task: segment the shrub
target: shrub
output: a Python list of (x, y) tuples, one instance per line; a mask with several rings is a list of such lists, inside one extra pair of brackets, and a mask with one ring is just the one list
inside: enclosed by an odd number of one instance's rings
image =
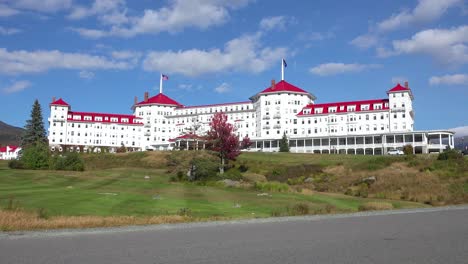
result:
[(236, 180), (237, 181), (242, 179), (242, 175), (240, 171), (236, 169), (233, 168), (229, 170), (223, 175), (223, 178), (234, 180)]
[(29, 146), (23, 150), (23, 153), (20, 160), (26, 169), (45, 169), (49, 168), (49, 151), (47, 145), (43, 143), (38, 143)]
[(309, 207), (307, 204), (303, 203), (298, 203), (292, 206), (293, 207), (288, 207), (288, 211), (289, 215), (305, 215), (309, 214)]
[(186, 173), (190, 170), (191, 175), (189, 180), (200, 180), (209, 178), (216, 177), (219, 166), (219, 160), (212, 152), (206, 151), (172, 151), (171, 154), (166, 157), (167, 161), (167, 165), (170, 173), (176, 173), (180, 180), (188, 174)]
[(66, 153), (65, 156), (61, 156), (55, 155), (50, 158), (50, 160), (49, 165), (50, 169), (58, 170), (79, 171), (83, 171), (84, 169), (84, 162), (80, 155), (79, 154), (74, 152), (69, 152), (71, 153)]
[(239, 171), (243, 173), (248, 171), (248, 166), (244, 163), (239, 166)]
[(357, 191), (356, 195), (363, 198), (367, 198), (368, 196), (368, 192), (369, 188), (367, 184), (366, 183), (363, 183), (359, 184), (359, 189)]
[(403, 151), (405, 155), (413, 155), (413, 146), (409, 144), (408, 144), (403, 147)]
[(191, 216), (192, 214), (192, 212), (190, 208), (180, 208), (177, 213), (177, 215), (182, 216)]
[(285, 184), (278, 182), (273, 181), (271, 182), (255, 182), (254, 187), (256, 189), (260, 191), (267, 192), (286, 192), (289, 190), (289, 186), (286, 184)]
[(298, 185), (304, 183), (305, 177), (303, 176), (296, 178), (290, 178), (287, 180), (287, 184), (290, 185)]
[(45, 208), (39, 208), (38, 213), (38, 217), (41, 219), (47, 219), (49, 218), (49, 214), (47, 212)]
[(8, 163), (8, 167), (12, 169), (23, 169), (24, 167), (23, 163), (19, 160), (10, 160)]
[(463, 154), (457, 150), (453, 149), (449, 149), (439, 154), (437, 159), (440, 160), (458, 160), (463, 159)]

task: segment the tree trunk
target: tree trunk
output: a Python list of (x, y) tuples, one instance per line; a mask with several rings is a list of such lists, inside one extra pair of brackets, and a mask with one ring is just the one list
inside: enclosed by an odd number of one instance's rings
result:
[(220, 173), (220, 175), (223, 175), (224, 173), (224, 166), (225, 160), (224, 162), (224, 157), (221, 157), (221, 165), (219, 169)]

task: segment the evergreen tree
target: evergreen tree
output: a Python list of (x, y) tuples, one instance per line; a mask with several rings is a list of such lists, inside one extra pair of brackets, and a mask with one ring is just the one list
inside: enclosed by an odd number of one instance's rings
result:
[(282, 138), (279, 143), (279, 148), (280, 146), (279, 152), (288, 152), (290, 151), (289, 146), (288, 140), (285, 133), (284, 133)]
[(23, 134), (21, 141), (21, 147), (24, 149), (30, 146), (35, 145), (39, 143), (46, 144), (48, 143), (44, 126), (43, 122), (42, 113), (41, 107), (37, 99), (36, 99), (33, 105), (31, 113), (31, 119), (27, 121), (25, 128), (25, 132)]

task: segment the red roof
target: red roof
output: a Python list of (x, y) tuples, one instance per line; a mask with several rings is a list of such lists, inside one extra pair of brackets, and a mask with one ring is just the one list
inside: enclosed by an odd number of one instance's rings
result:
[(283, 80), (275, 84), (274, 88), (271, 87), (271, 86), (260, 92), (260, 94), (267, 93), (289, 92), (302, 93), (310, 94), (304, 90), (289, 83)]
[[(142, 119), (133, 115), (119, 114), (98, 113), (88, 112), (72, 112), (71, 110), (68, 114), (67, 120), (73, 122), (86, 122), (93, 123), (91, 122), (105, 123), (109, 123), (129, 125), (144, 125), (141, 121)], [(128, 119), (128, 122), (123, 122), (122, 118), (123, 119)], [(85, 119), (85, 116), (91, 118), (89, 119)], [(99, 116), (102, 119), (97, 120)], [(115, 122), (115, 117), (117, 119)]]
[(7, 152), (7, 148), (9, 148), (9, 152), (13, 152), (20, 147), (16, 146), (8, 146), (8, 145), (4, 147), (0, 147), (0, 152), (5, 153)]
[(173, 142), (177, 140), (182, 140), (186, 139), (184, 140), (191, 139), (204, 140), (206, 139), (202, 136), (199, 136), (195, 134), (190, 133), (186, 133), (188, 134), (185, 134), (175, 138), (176, 139), (171, 139), (168, 141)]
[(189, 108), (193, 108), (210, 107), (223, 106), (232, 105), (247, 104), (252, 102), (250, 101), (244, 101), (242, 102), (227, 103), (213, 104), (204, 105), (186, 106), (182, 106), (184, 109)]
[(142, 105), (150, 104), (154, 104), (169, 105), (182, 106), (181, 104), (165, 95), (161, 93), (158, 94), (158, 95), (151, 97), (146, 101), (142, 101), (136, 104), (135, 106)]
[[(373, 99), (371, 100), (353, 101), (318, 104), (310, 104), (303, 108), (303, 110), (297, 116), (310, 115), (315, 115), (315, 109), (322, 108), (322, 113), (316, 113), (319, 114), (326, 114), (330, 113), (329, 111), (329, 107), (336, 107), (336, 112), (332, 113), (344, 113), (348, 112), (347, 106), (356, 106), (354, 111), (348, 111), (351, 112), (359, 112), (372, 111), (376, 111), (389, 110), (389, 104), (388, 106), (389, 99)], [(378, 104), (381, 103), (383, 108), (379, 109), (374, 109), (374, 104)], [(361, 105), (369, 105), (369, 110), (361, 110)], [(304, 109), (311, 109), (310, 114), (304, 114)], [(342, 110), (340, 110), (340, 106), (344, 106)], [(387, 103), (387, 106), (384, 105)]]
[(56, 100), (49, 105), (55, 105), (66, 106), (70, 106), (69, 104), (65, 102), (62, 98), (58, 98), (60, 99)]
[(410, 91), (410, 89), (406, 87), (402, 86), (398, 83), (397, 85), (388, 91), (388, 93), (393, 92), (406, 91)]

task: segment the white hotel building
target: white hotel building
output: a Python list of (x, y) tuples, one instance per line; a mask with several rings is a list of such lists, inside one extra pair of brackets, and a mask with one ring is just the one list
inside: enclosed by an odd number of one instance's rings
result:
[[(236, 131), (240, 138), (247, 136), (254, 142), (250, 151), (278, 151), (280, 138), (286, 133), (292, 152), (317, 153), (366, 154), (384, 154), (391, 149), (401, 149), (404, 145), (411, 144), (416, 153), (440, 152), (447, 147), (454, 147), (453, 131), (414, 131), (413, 93), (406, 82), (403, 87), (399, 84), (387, 91), (387, 97), (379, 99), (318, 104), (314, 95), (283, 80), (277, 83), (273, 81), (269, 87), (251, 97), (250, 101), (208, 105), (184, 106), (162, 93), (150, 97), (147, 91), (144, 96), (144, 100), (139, 102), (136, 97), (133, 107), (134, 115), (113, 114), (72, 111), (71, 106), (62, 99), (55, 100), (50, 104), (49, 133), (49, 144), (52, 148), (61, 150), (65, 148), (83, 151), (100, 151), (104, 146), (112, 151), (123, 145), (134, 150), (164, 150), (189, 147), (202, 147), (202, 141), (196, 142), (198, 138), (192, 134), (203, 135), (209, 128), (209, 124), (213, 115), (219, 111), (227, 114), (229, 122), (235, 125)], [(187, 141), (193, 141), (188, 146)]]

